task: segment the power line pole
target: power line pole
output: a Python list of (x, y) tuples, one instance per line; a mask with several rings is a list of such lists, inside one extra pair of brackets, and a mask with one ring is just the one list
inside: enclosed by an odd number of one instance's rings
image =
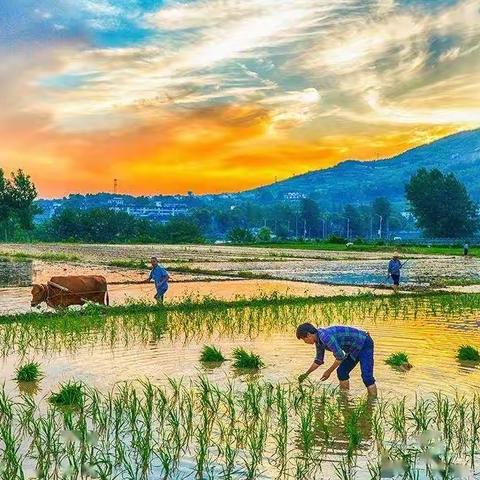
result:
[(113, 188), (114, 194), (117, 194), (118, 192), (118, 179), (115, 178), (113, 182)]

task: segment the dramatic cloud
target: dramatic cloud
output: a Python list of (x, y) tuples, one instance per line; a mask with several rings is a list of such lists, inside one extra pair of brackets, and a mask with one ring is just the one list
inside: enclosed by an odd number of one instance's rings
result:
[(43, 195), (55, 195), (71, 191), (106, 190), (114, 176), (123, 179), (123, 186), (131, 192), (238, 190), (304, 171), (328, 166), (347, 158), (374, 159), (456, 131), (480, 126), (480, 8), (477, 0), (407, 2), (402, 0), (298, 0), (286, 3), (273, 0), (205, 0), (187, 1), (101, 0), (47, 0), (40, 5), (32, 0), (25, 0), (14, 5), (0, 4), (0, 33), (1, 47), (0, 85), (5, 102), (0, 113), (0, 166), (10, 169), (20, 166), (32, 173)]

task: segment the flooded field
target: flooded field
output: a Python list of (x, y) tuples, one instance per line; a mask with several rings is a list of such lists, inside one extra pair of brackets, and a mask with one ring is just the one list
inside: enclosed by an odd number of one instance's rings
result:
[[(276, 479), (361, 480), (387, 478), (421, 480), (440, 478), (476, 479), (480, 474), (480, 362), (459, 361), (456, 354), (462, 345), (480, 348), (480, 298), (476, 294), (392, 296), (387, 288), (372, 289), (369, 285), (386, 286), (386, 253), (329, 252), (227, 247), (170, 246), (2, 245), (0, 252), (8, 255), (0, 263), (0, 410), (0, 479), (68, 478), (136, 480), (179, 479)], [(348, 324), (367, 330), (375, 341), (375, 374), (380, 393), (379, 400), (367, 400), (358, 369), (353, 372), (350, 393), (339, 392), (334, 374), (323, 384), (317, 371), (300, 387), (296, 377), (307, 369), (314, 357), (314, 348), (295, 339), (295, 327), (306, 320), (317, 325)], [(81, 315), (75, 310), (49, 316), (46, 306), (32, 316), (30, 284), (47, 282), (53, 275), (105, 275), (112, 306), (153, 300), (153, 285), (139, 283), (149, 274), (145, 264), (152, 253), (158, 255), (172, 274), (165, 307), (153, 307), (116, 314), (92, 307)], [(476, 284), (480, 263), (476, 258), (411, 256), (404, 268), (404, 284), (419, 286), (456, 279)], [(258, 355), (265, 366), (254, 371), (234, 368), (233, 353), (238, 346)], [(18, 382), (18, 368), (27, 363), (39, 367), (41, 376), (38, 382)], [(215, 364), (199, 361), (204, 345), (215, 345), (228, 360)], [(385, 363), (389, 355), (404, 352), (414, 368), (394, 368)], [(375, 290), (375, 295), (326, 299), (330, 296), (365, 294)], [(246, 299), (238, 306), (221, 303), (241, 298)], [(7, 319), (1, 315), (23, 313), (27, 315)], [(454, 288), (476, 291), (476, 285)], [(294, 296), (279, 303), (275, 298)]]
[[(152, 284), (139, 283), (148, 276), (148, 270), (113, 267), (89, 263), (57, 262), (38, 260), (28, 260), (16, 261), (11, 259), (0, 263), (0, 315), (11, 313), (23, 313), (31, 311), (31, 283), (47, 283), (54, 275), (104, 275), (108, 281), (110, 302), (113, 306), (133, 301), (151, 301), (154, 294), (154, 288)], [(245, 280), (239, 277), (209, 274), (172, 272), (169, 290), (166, 299), (166, 303), (177, 302), (186, 297), (200, 298), (211, 297), (227, 300), (232, 300), (239, 296), (247, 298), (276, 293), (280, 295), (311, 296), (353, 295), (366, 292), (367, 288), (352, 286), (338, 286), (283, 280)], [(44, 311), (49, 309), (44, 305), (40, 308)]]
[[(67, 315), (0, 324), (1, 381), (5, 383), (2, 404), (12, 411), (11, 426), (20, 445), (28, 445), (30, 436), (39, 436), (20, 463), (27, 469), (67, 468), (74, 453), (97, 474), (110, 472), (93, 478), (161, 478), (313, 478), (317, 479), (436, 478), (442, 468), (449, 473), (439, 478), (475, 478), (479, 473), (480, 398), (476, 396), (480, 382), (478, 363), (460, 362), (456, 357), (458, 348), (466, 343), (480, 348), (480, 301), (476, 295), (445, 295), (421, 297), (363, 297), (321, 302), (313, 300), (282, 305), (247, 306), (173, 307), (143, 314), (74, 316)], [(315, 372), (307, 384), (300, 388), (295, 378), (311, 364), (315, 350), (294, 338), (295, 326), (306, 320), (318, 325), (349, 324), (368, 330), (376, 343), (376, 376), (381, 396), (377, 402), (366, 401), (358, 370), (352, 374), (352, 390), (347, 396), (335, 391), (335, 377), (321, 385)], [(58, 410), (47, 402), (50, 392), (71, 380), (84, 383), (81, 405), (72, 411)], [(230, 359), (236, 346), (258, 353), (266, 366), (253, 372), (236, 369)], [(13, 380), (17, 367), (27, 361), (39, 362), (43, 377), (36, 385), (25, 386)], [(229, 360), (218, 364), (202, 364), (199, 353), (206, 344), (218, 347)], [(389, 354), (405, 351), (413, 368), (407, 371), (390, 367), (385, 362)], [(58, 451), (47, 466), (38, 456), (44, 434)], [(33, 396), (18, 399), (19, 387)], [(402, 476), (386, 475), (390, 469), (404, 472)], [(67, 441), (65, 430), (78, 432)], [(17, 468), (12, 455), (10, 468)]]
[[(390, 254), (381, 252), (345, 252), (238, 247), (218, 246), (126, 245), (50, 245), (43, 244), (27, 245), (12, 245), (0, 246), (0, 253), (13, 254), (17, 253), (41, 256), (50, 255), (63, 255), (66, 259), (72, 257), (92, 265), (99, 265), (122, 261), (146, 262), (151, 255), (156, 255), (165, 266), (173, 271), (178, 270), (184, 273), (202, 273), (207, 276), (217, 274), (235, 277), (253, 276), (307, 282), (366, 286), (387, 284), (387, 266)], [(458, 280), (480, 284), (480, 259), (460, 256), (442, 256), (410, 255), (403, 271), (403, 283), (407, 285), (427, 285)]]

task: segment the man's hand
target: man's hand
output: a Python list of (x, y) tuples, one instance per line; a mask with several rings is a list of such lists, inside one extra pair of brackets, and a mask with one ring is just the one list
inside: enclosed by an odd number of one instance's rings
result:
[(302, 383), (308, 376), (308, 374), (306, 373), (302, 374), (298, 377), (299, 384), (300, 383)]
[(323, 376), (319, 379), (322, 381), (323, 381), (327, 380), (330, 377), (331, 373), (331, 371), (330, 370), (326, 370), (322, 375)]

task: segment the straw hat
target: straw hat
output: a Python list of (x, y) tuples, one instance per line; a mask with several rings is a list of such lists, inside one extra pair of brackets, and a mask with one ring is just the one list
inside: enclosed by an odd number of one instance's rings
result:
[(394, 252), (393, 254), (393, 258), (399, 258), (399, 253), (398, 252)]

